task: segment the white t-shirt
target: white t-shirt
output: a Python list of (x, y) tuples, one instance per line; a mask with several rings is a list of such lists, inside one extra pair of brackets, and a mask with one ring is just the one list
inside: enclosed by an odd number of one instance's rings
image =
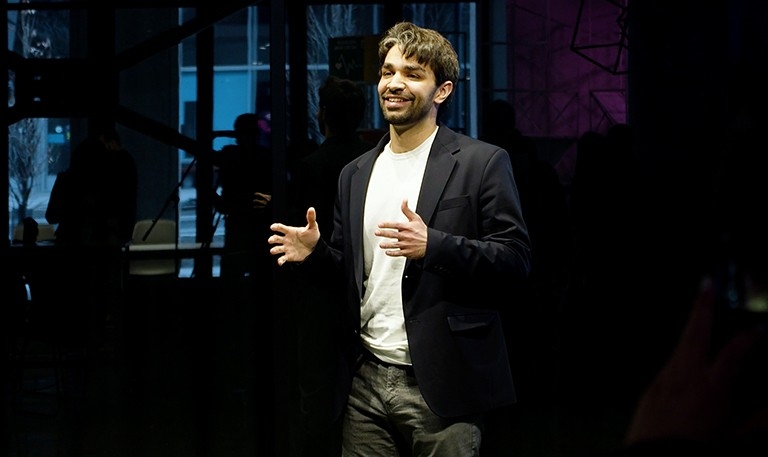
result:
[(400, 208), (403, 199), (407, 199), (409, 208), (415, 211), (429, 152), (437, 132), (436, 128), (432, 135), (414, 150), (401, 153), (393, 153), (388, 143), (374, 164), (367, 192), (363, 225), (363, 246), (365, 270), (365, 292), (361, 306), (361, 335), (364, 345), (381, 360), (392, 363), (411, 364), (404, 322), (401, 283), (406, 257), (389, 257), (379, 245), (382, 241), (390, 239), (373, 235), (380, 223), (386, 221), (407, 221)]

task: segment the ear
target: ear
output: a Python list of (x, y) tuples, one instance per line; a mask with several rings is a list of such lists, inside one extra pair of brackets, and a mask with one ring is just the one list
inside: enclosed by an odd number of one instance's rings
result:
[(445, 81), (439, 86), (435, 92), (435, 95), (432, 101), (437, 104), (442, 104), (449, 96), (452, 92), (453, 88), (453, 83), (450, 81)]

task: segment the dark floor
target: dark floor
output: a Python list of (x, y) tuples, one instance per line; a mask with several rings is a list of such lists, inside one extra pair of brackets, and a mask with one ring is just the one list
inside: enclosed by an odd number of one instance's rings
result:
[[(252, 456), (271, 445), (272, 434), (260, 436), (273, 428), (274, 418), (263, 412), (275, 410), (271, 395), (267, 405), (256, 403), (254, 392), (261, 376), (271, 381), (274, 371), (268, 362), (260, 364), (261, 371), (249, 360), (251, 341), (247, 341), (244, 323), (251, 321), (241, 314), (248, 306), (226, 303), (220, 287), (210, 284), (204, 287), (188, 285), (179, 287), (177, 281), (133, 284), (130, 293), (111, 303), (103, 333), (85, 340), (67, 332), (36, 332), (22, 325), (9, 345), (5, 415), (9, 456), (116, 456)], [(63, 321), (61, 327), (74, 328)], [(260, 423), (270, 416), (269, 424)], [(72, 334), (84, 331), (78, 327)]]
[[(289, 329), (290, 317), (272, 315), (266, 301), (248, 298), (248, 294), (219, 283), (202, 285), (178, 281), (134, 285), (129, 293), (112, 303), (103, 335), (92, 341), (33, 338), (23, 357), (20, 348), (24, 334), (20, 331), (9, 350), (5, 413), (7, 444), (4, 455), (11, 457), (166, 457), (207, 456), (215, 457), (298, 456), (296, 450), (302, 437), (295, 433), (290, 421), (293, 416), (290, 332), (275, 334), (263, 329)], [(558, 334), (553, 327), (546, 333), (520, 335), (520, 343), (532, 355), (518, 365), (520, 403), (499, 417), (485, 448), (488, 456), (554, 457), (583, 456), (619, 445), (632, 405), (623, 397), (617, 400), (609, 386), (617, 379), (608, 376), (596, 381), (581, 370), (591, 369), (580, 360), (562, 363), (563, 355), (556, 352)], [(276, 363), (258, 348), (278, 347), (283, 361)]]

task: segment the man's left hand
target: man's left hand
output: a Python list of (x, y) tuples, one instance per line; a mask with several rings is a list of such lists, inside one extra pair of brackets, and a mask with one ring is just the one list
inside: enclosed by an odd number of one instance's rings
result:
[(409, 208), (407, 204), (407, 199), (404, 199), (401, 205), (401, 210), (408, 220), (405, 222), (383, 222), (378, 225), (379, 228), (375, 231), (375, 235), (387, 238), (379, 244), (380, 248), (384, 249), (387, 255), (395, 257), (405, 257), (412, 260), (422, 258), (426, 255), (427, 237), (428, 231), (426, 225), (420, 216)]

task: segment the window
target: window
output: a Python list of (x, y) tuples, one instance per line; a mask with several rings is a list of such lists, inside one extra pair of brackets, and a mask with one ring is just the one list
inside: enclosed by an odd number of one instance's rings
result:
[[(9, 232), (27, 216), (33, 217), (40, 223), (45, 223), (44, 215), (51, 187), (57, 172), (65, 168), (69, 161), (71, 119), (36, 117), (41, 106), (52, 103), (57, 94), (49, 91), (65, 90), (49, 80), (49, 73), (25, 64), (25, 59), (61, 59), (70, 57), (69, 10), (7, 10), (8, 47), (19, 59), (10, 61), (8, 75), (8, 109), (13, 123), (8, 126), (9, 172), (9, 212), (8, 216)], [(26, 84), (28, 74), (36, 71), (40, 72), (31, 76), (38, 85)], [(24, 76), (25, 82), (19, 81), (21, 86), (17, 87), (17, 76)]]
[[(271, 92), (270, 69), (270, 12), (267, 6), (258, 3), (218, 20), (214, 25), (213, 128), (216, 133), (211, 148), (218, 149), (233, 141), (228, 134), (237, 115), (246, 112), (262, 113), (267, 130), (274, 96)], [(68, 165), (71, 143), (86, 134), (85, 121), (75, 115), (52, 117), (30, 115), (29, 92), (15, 86), (17, 69), (11, 64), (8, 76), (9, 92), (9, 110), (19, 118), (9, 128), (9, 232), (24, 216), (31, 215), (43, 223), (47, 202), (56, 173)], [(375, 41), (384, 28), (381, 19), (389, 5), (383, 4), (314, 4), (307, 6), (307, 72), (288, 69), (286, 77), (307, 77), (307, 114), (308, 136), (317, 143), (323, 139), (315, 123), (317, 89), (328, 74), (330, 66), (328, 49), (330, 40), (342, 37), (372, 37)], [(43, 57), (62, 58), (62, 62), (87, 54), (84, 9), (73, 6), (71, 10), (55, 8), (37, 11), (8, 9), (9, 48), (25, 59)], [(471, 3), (415, 3), (402, 5), (401, 17), (437, 29), (449, 37), (459, 51), (462, 67), (459, 96), (454, 99), (448, 121), (452, 128), (474, 135), (473, 115), (475, 94), (473, 72), (476, 65), (470, 49), (474, 48), (475, 7)], [(140, 188), (140, 198), (154, 198), (153, 202), (142, 202), (148, 207), (141, 216), (154, 217), (174, 183), (171, 175), (169, 184), (162, 168), (172, 163), (179, 181), (178, 221), (180, 242), (197, 241), (197, 191), (192, 156), (184, 150), (163, 144), (156, 138), (142, 138), (136, 152), (138, 167), (147, 160), (155, 161)], [(170, 127), (191, 138), (196, 137), (197, 78), (195, 36), (182, 39), (176, 51), (178, 59), (178, 100), (169, 96), (177, 107), (158, 115), (158, 121), (177, 116), (178, 125)], [(129, 33), (142, 14), (175, 18), (170, 22), (182, 24), (195, 18), (195, 9), (116, 9), (117, 26), (109, 30), (117, 35), (116, 52), (120, 53), (148, 39), (151, 32)], [(121, 75), (120, 100), (135, 110), (163, 103), (168, 100), (146, 101), (141, 95), (148, 71), (131, 68)], [(375, 78), (360, 82), (366, 85), (370, 109), (362, 128), (373, 130), (382, 128)], [(224, 226), (218, 224), (212, 241), (222, 241)], [(375, 51), (365, 65), (378, 66)], [(167, 158), (161, 149), (170, 149), (179, 157)], [(145, 29), (162, 26), (161, 19)], [(287, 93), (287, 104), (297, 98)], [(138, 19), (126, 18), (126, 10)], [(79, 105), (66, 98), (69, 107)], [(148, 180), (156, 188), (146, 190)], [(76, 67), (77, 62), (67, 64)]]

